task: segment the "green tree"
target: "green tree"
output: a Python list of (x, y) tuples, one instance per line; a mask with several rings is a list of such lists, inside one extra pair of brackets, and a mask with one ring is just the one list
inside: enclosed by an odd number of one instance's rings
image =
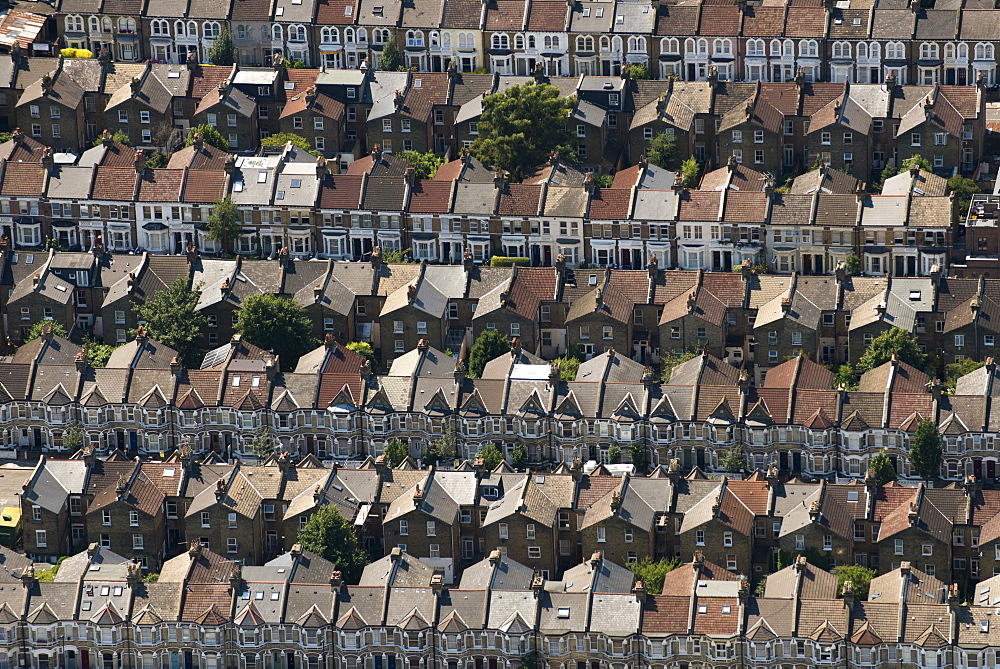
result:
[(351, 342), (346, 345), (346, 348), (361, 356), (374, 365), (376, 361), (372, 344), (365, 342)]
[(514, 468), (518, 470), (522, 470), (526, 468), (528, 463), (528, 455), (526, 446), (522, 443), (518, 443), (513, 448), (511, 452), (511, 463)]
[(384, 263), (391, 264), (415, 264), (418, 262), (410, 257), (412, 249), (408, 247), (409, 248), (398, 250), (399, 249), (382, 250), (382, 259)]
[(495, 470), (504, 460), (504, 454), (496, 445), (491, 443), (481, 449), (476, 456), (477, 459), (481, 459), (485, 468), (489, 471)]
[(950, 192), (954, 193), (957, 204), (958, 212), (963, 217), (968, 213), (971, 202), (974, 195), (980, 192), (980, 188), (975, 181), (959, 174), (950, 178), (947, 185)]
[(532, 169), (548, 160), (550, 153), (557, 150), (564, 159), (572, 159), (576, 154), (575, 144), (567, 128), (567, 117), (575, 105), (575, 99), (561, 96), (557, 88), (549, 84), (528, 83), (509, 87), (505, 91), (488, 95), (483, 100), (483, 109), (479, 123), (479, 133), (471, 148), (474, 155), (486, 164), (510, 173), (516, 181)]
[(51, 328), (52, 334), (56, 336), (67, 337), (67, 329), (63, 324), (52, 320), (43, 320), (35, 323), (29, 328), (27, 336), (25, 338), (25, 343), (33, 340), (41, 336), (45, 332), (47, 328)]
[(646, 451), (645, 444), (640, 440), (636, 440), (631, 443), (629, 447), (629, 451), (631, 463), (635, 466), (637, 472), (643, 470), (646, 465)]
[(88, 366), (96, 368), (101, 367), (105, 367), (112, 353), (118, 347), (111, 345), (98, 343), (92, 340), (84, 341), (84, 348)]
[[(123, 145), (131, 147), (132, 143), (128, 134), (121, 130), (118, 130), (113, 134), (112, 139), (116, 142)], [(99, 136), (94, 140), (92, 142), (92, 146), (100, 146), (103, 142), (103, 137)]]
[(571, 381), (575, 380), (581, 361), (574, 357), (563, 356), (555, 359), (553, 362), (559, 366), (560, 370), (560, 378), (565, 381)]
[(63, 434), (63, 446), (71, 453), (77, 452), (85, 446), (85, 432), (80, 422), (74, 421), (68, 425)]
[(384, 454), (387, 462), (390, 467), (398, 467), (409, 455), (409, 450), (407, 445), (397, 438), (392, 438), (387, 443), (384, 450)]
[(745, 468), (746, 462), (743, 448), (741, 444), (737, 443), (725, 451), (725, 456), (721, 459), (720, 464), (727, 472), (735, 473), (740, 472)]
[(145, 155), (146, 161), (146, 167), (153, 169), (166, 167), (169, 161), (168, 154), (158, 150), (148, 151)]
[(283, 132), (275, 134), (260, 140), (260, 146), (283, 146), (289, 142), (295, 146), (313, 155), (319, 156), (320, 152), (315, 150), (310, 144), (307, 139), (299, 135), (292, 133)]
[(637, 80), (647, 80), (651, 78), (647, 65), (643, 64), (632, 64), (628, 66), (628, 75), (630, 79)]
[(684, 186), (688, 188), (693, 188), (697, 186), (701, 170), (701, 166), (692, 155), (681, 163), (680, 169), (684, 182)]
[(972, 358), (966, 358), (961, 361), (949, 364), (945, 367), (946, 375), (943, 385), (943, 389), (949, 393), (954, 393), (958, 379), (970, 373), (983, 366), (984, 362), (977, 361)]
[(650, 141), (647, 147), (646, 154), (649, 163), (666, 170), (678, 170), (681, 166), (680, 156), (674, 134), (665, 131), (655, 135)]
[(846, 390), (856, 390), (858, 386), (858, 379), (854, 369), (848, 364), (843, 364), (836, 369), (833, 382), (834, 388), (839, 388), (842, 384)]
[(872, 569), (855, 565), (841, 565), (834, 568), (833, 571), (838, 578), (840, 594), (842, 594), (844, 582), (851, 581), (853, 588), (853, 596), (856, 601), (863, 601), (867, 600), (869, 593), (870, 582), (876, 575), (876, 571)]
[(208, 323), (207, 317), (201, 312), (196, 310), (200, 294), (189, 287), (189, 280), (185, 277), (177, 279), (165, 288), (154, 292), (151, 297), (142, 302), (133, 303), (133, 312), (138, 320), (144, 322), (150, 337), (164, 345), (177, 350), (180, 356), (189, 366), (197, 364), (200, 351), (196, 345)]
[(221, 30), (210, 49), (208, 55), (209, 62), (214, 65), (221, 66), (232, 66), (236, 60), (237, 52), (232, 35), (223, 22)]
[(943, 452), (940, 435), (935, 420), (926, 417), (918, 423), (916, 432), (911, 440), (908, 456), (912, 469), (922, 478), (929, 481), (939, 475)]
[(855, 254), (850, 254), (845, 260), (844, 265), (844, 269), (847, 276), (855, 276), (860, 274), (862, 270), (862, 265), (860, 257)]
[(206, 144), (210, 145), (222, 151), (228, 152), (230, 149), (229, 143), (215, 127), (207, 124), (201, 124), (191, 129), (186, 138), (184, 146), (188, 147), (192, 146), (198, 137)]
[(13, 136), (11, 132), (0, 132), (0, 143), (5, 143), (12, 140)]
[(607, 459), (610, 464), (620, 464), (622, 457), (622, 452), (620, 447), (614, 442), (607, 450)]
[(353, 524), (341, 514), (336, 505), (323, 505), (316, 510), (298, 533), (298, 542), (305, 548), (335, 564), (347, 583), (357, 583), (368, 561), (367, 553), (359, 546)]
[(279, 356), (284, 369), (293, 369), (298, 359), (302, 354), (315, 347), (318, 342), (312, 337), (312, 321), (298, 304), (289, 299), (269, 293), (248, 296), (240, 310), (236, 329), (246, 340), (266, 350), (271, 350)]
[(933, 172), (933, 165), (925, 158), (924, 158), (919, 154), (915, 154), (903, 161), (897, 173), (900, 174), (908, 171), (911, 167), (916, 166), (927, 172)]
[(470, 378), (480, 378), (487, 363), (491, 360), (510, 351), (510, 344), (505, 335), (496, 329), (485, 329), (476, 339), (469, 353), (468, 370)]
[(227, 195), (223, 199), (216, 201), (208, 217), (207, 228), (207, 235), (209, 239), (219, 242), (223, 253), (227, 252), (231, 247), (233, 242), (244, 232), (240, 220), (240, 213), (231, 196)]
[(898, 354), (900, 360), (918, 369), (923, 369), (926, 362), (926, 355), (920, 352), (916, 339), (907, 330), (897, 327), (892, 327), (876, 336), (862, 354), (856, 366), (856, 370), (860, 375), (891, 360), (894, 354)]
[(278, 445), (269, 427), (263, 425), (255, 431), (252, 439), (246, 449), (262, 461), (266, 459), (274, 454)]
[(890, 457), (887, 449), (883, 448), (881, 451), (872, 457), (869, 462), (869, 468), (874, 476), (875, 484), (880, 487), (890, 482), (897, 480), (897, 473)]
[(436, 464), (442, 461), (449, 462), (454, 460), (458, 452), (457, 445), (457, 438), (450, 422), (446, 422), (441, 435), (429, 444), (425, 460), (434, 464)]
[(661, 382), (668, 383), (673, 369), (679, 365), (695, 357), (700, 354), (693, 351), (686, 351), (678, 355), (670, 352), (662, 356), (660, 361), (661, 375)]
[(384, 44), (379, 59), (379, 69), (385, 71), (397, 71), (402, 69), (402, 53), (393, 30), (388, 39)]
[(631, 564), (630, 569), (635, 574), (637, 579), (642, 580), (648, 594), (661, 594), (666, 574), (681, 566), (680, 560), (663, 558), (655, 561), (648, 556)]
[(434, 177), (440, 167), (445, 162), (442, 158), (431, 152), (423, 153), (415, 151), (403, 151), (397, 155), (402, 161), (414, 167), (415, 174), (416, 178), (423, 179), (429, 179)]
[(599, 188), (609, 188), (613, 186), (614, 177), (611, 174), (605, 173), (594, 177), (594, 185)]

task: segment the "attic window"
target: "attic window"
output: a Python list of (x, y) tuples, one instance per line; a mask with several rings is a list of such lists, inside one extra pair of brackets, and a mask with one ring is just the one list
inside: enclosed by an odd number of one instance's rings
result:
[(244, 184), (242, 181), (238, 181), (234, 183), (234, 191), (237, 192), (242, 192), (244, 188)]
[(731, 607), (730, 605), (726, 605), (722, 607), (722, 611), (721, 611), (723, 615), (730, 615), (731, 613)]
[(113, 590), (113, 596), (117, 597), (122, 595), (123, 593), (123, 588), (120, 586), (115, 586)]
[(64, 285), (60, 284), (56, 284), (55, 287), (58, 290), (62, 292), (66, 292), (68, 288)]
[(263, 591), (257, 591), (255, 594), (254, 599), (257, 600), (262, 600), (264, 599), (264, 595)]
[(232, 378), (231, 382), (231, 386), (234, 387), (239, 387), (241, 379), (240, 375), (234, 375)]
[(276, 195), (276, 199), (279, 200), (283, 200), (285, 195), (285, 191), (277, 191)]
[(344, 16), (350, 16), (352, 15), (353, 7), (349, 5), (345, 7)]
[(34, 256), (33, 254), (27, 254), (25, 258), (25, 264), (33, 264)]
[(283, 16), (284, 7), (277, 7), (276, 10), (276, 16)]
[(596, 274), (593, 274), (589, 275), (589, 285), (592, 286), (596, 286), (597, 282), (597, 276)]
[(292, 4), (295, 5), (300, 5), (302, 4), (302, 0), (292, 0)]
[(383, 15), (383, 6), (374, 6), (373, 9), (373, 15), (376, 16), (382, 17)]
[(253, 376), (251, 382), (251, 386), (256, 388), (260, 386), (260, 377), (258, 376)]
[(172, 71), (168, 72), (168, 78), (180, 78), (180, 72), (178, 71)]
[(175, 471), (177, 471), (173, 468), (168, 468), (163, 471), (163, 476), (166, 477), (172, 477), (175, 475)]
[(862, 22), (860, 18), (854, 18), (852, 23), (853, 23), (854, 26), (860, 26)]
[(92, 602), (90, 601), (84, 601), (82, 604), (81, 608), (83, 611), (87, 611), (91, 610)]
[(914, 290), (909, 292), (909, 299), (912, 301), (920, 301), (922, 294), (922, 292), (918, 290)]
[(413, 83), (414, 88), (422, 88), (422, 79), (415, 79)]
[(852, 502), (857, 502), (859, 498), (858, 491), (848, 491), (847, 496), (847, 501)]
[(588, 7), (584, 7), (582, 11), (584, 17), (589, 17), (590, 15), (590, 8)]
[(536, 475), (535, 483), (539, 485), (544, 484), (545, 480), (545, 476), (543, 475), (538, 475), (537, 477)]
[(570, 616), (570, 608), (557, 608), (557, 618), (564, 619), (568, 619)]
[(982, 633), (987, 633), (989, 630), (989, 620), (981, 620), (979, 626), (979, 631)]
[(603, 17), (604, 8), (596, 8), (596, 14), (595, 12), (596, 17), (600, 18)]
[(288, 82), (284, 82), (284, 90), (294, 90), (295, 86), (295, 82), (291, 81), (286, 81)]
[(291, 187), (294, 188), (300, 188), (301, 186), (302, 180), (300, 179), (292, 179), (291, 182)]
[(699, 605), (698, 608), (698, 613), (701, 614), (707, 614), (707, 605)]
[(99, 571), (100, 569), (100, 565), (91, 565), (89, 569), (89, 571)]
[(273, 601), (278, 601), (280, 596), (278, 592), (272, 592), (270, 595), (270, 600)]
[(603, 89), (606, 90), (612, 90), (614, 87), (612, 83), (610, 82), (605, 82), (603, 85)]
[(110, 591), (110, 586), (102, 586), (100, 590), (100, 596), (104, 597), (109, 595)]
[(265, 183), (267, 180), (267, 172), (263, 171), (259, 172), (258, 173), (257, 178), (257, 182), (260, 183)]
[(615, 19), (615, 24), (618, 25), (622, 25), (624, 22), (624, 16), (622, 15), (617, 15)]

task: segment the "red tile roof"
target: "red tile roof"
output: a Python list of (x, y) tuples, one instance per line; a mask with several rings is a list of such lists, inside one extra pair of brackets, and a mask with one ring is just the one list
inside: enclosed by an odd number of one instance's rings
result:
[(517, 31), (523, 28), (525, 5), (524, 0), (489, 0), (487, 7), (486, 20), (484, 30), (489, 31)]
[(536, 186), (520, 184), (507, 184), (501, 193), (498, 210), (500, 216), (534, 216), (538, 215), (539, 200), (542, 186)]
[(690, 598), (685, 596), (657, 595), (651, 595), (646, 598), (643, 606), (642, 623), (642, 632), (657, 634), (688, 634), (688, 613), (690, 609)]
[(356, 175), (328, 175), (324, 180), (320, 190), (319, 201), (319, 207), (329, 209), (356, 209), (360, 206), (361, 188), (363, 177)]
[(453, 185), (453, 181), (418, 180), (414, 181), (410, 194), (410, 201), (408, 209), (409, 213), (445, 213), (449, 211)]
[(678, 220), (685, 221), (718, 221), (720, 210), (720, 202), (722, 193), (718, 191), (702, 191), (686, 190), (681, 195), (679, 202), (679, 211)]
[(92, 198), (96, 200), (132, 200), (138, 176), (133, 167), (97, 167), (92, 192)]
[(747, 37), (759, 37), (782, 36), (785, 24), (785, 7), (747, 6), (744, 14), (742, 34)]
[(182, 197), (183, 202), (201, 203), (214, 202), (226, 197), (227, 174), (222, 170), (202, 169), (187, 170)]
[(789, 37), (804, 37), (821, 38), (825, 36), (827, 14), (818, 6), (809, 7), (801, 6), (790, 6), (787, 13), (785, 34)]
[(161, 169), (148, 169), (143, 172), (140, 182), (138, 200), (145, 202), (179, 202), (184, 176), (184, 170), (163, 168)]
[(627, 219), (630, 214), (631, 197), (632, 193), (631, 189), (600, 188), (602, 189), (595, 189), (590, 200), (589, 218), (599, 220), (614, 220)]
[(315, 23), (320, 26), (327, 25), (353, 25), (356, 19), (357, 13), (357, 0), (320, 0), (317, 4)]
[[(710, 635), (733, 636), (737, 635), (739, 630), (739, 624), (742, 618), (739, 599), (735, 597), (699, 597), (697, 601), (698, 611), (695, 615), (693, 633), (697, 635)], [(703, 606), (706, 613), (701, 613)], [(729, 610), (728, 614), (722, 611)]]
[(506, 307), (519, 315), (533, 319), (538, 317), (540, 302), (548, 300), (554, 300), (556, 290), (556, 273), (550, 268), (518, 268), (510, 287)]
[(191, 98), (197, 100), (202, 99), (209, 93), (217, 90), (219, 83), (228, 78), (233, 68), (226, 66), (200, 65), (200, 75), (192, 76), (191, 87)]
[(39, 163), (13, 163), (9, 162), (4, 166), (2, 187), (0, 187), (0, 195), (7, 196), (38, 198), (44, 196), (45, 170)]
[(563, 0), (532, 0), (529, 9), (526, 30), (532, 31), (563, 32), (567, 29), (567, 3)]
[(740, 34), (741, 16), (740, 9), (734, 5), (726, 6), (718, 6), (702, 5), (699, 34), (706, 36), (736, 37)]
[(764, 223), (766, 217), (769, 200), (769, 196), (763, 192), (741, 191), (729, 190), (725, 192), (726, 196), (723, 221), (733, 222)]

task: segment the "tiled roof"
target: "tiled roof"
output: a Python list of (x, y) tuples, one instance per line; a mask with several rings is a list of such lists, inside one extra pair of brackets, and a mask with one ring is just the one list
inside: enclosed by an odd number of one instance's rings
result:
[(223, 171), (211, 169), (190, 169), (186, 173), (181, 201), (196, 203), (213, 203), (225, 197), (227, 188), (227, 175)]
[(135, 191), (138, 175), (133, 167), (97, 167), (92, 192), (93, 200), (108, 200), (115, 201), (125, 199), (130, 199)]
[(8, 162), (4, 164), (2, 188), (0, 186), (0, 195), (18, 197), (30, 197), (37, 198), (43, 196), (46, 171), (41, 165), (32, 163), (20, 163)]
[(536, 216), (539, 212), (539, 201), (542, 187), (519, 184), (506, 184), (500, 194), (498, 212), (499, 216)]
[(143, 172), (139, 186), (139, 201), (150, 202), (179, 202), (184, 178), (184, 170), (162, 168), (160, 169), (148, 169)]

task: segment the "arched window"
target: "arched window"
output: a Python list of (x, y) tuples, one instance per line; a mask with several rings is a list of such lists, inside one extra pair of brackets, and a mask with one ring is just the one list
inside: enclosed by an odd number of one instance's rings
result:
[(154, 19), (151, 24), (151, 30), (153, 35), (168, 36), (169, 34), (169, 22), (163, 19)]
[(886, 58), (889, 60), (901, 60), (905, 59), (905, 50), (902, 42), (890, 42), (886, 44)]
[[(359, 28), (357, 34), (357, 38), (359, 43), (366, 44), (368, 40), (367, 31), (365, 28)], [(384, 39), (388, 40), (388, 36)]]
[(660, 47), (661, 53), (672, 54), (680, 54), (679, 44), (679, 40), (676, 38), (661, 38)]
[(870, 44), (869, 53), (869, 58), (872, 60), (880, 60), (881, 56), (881, 44), (878, 42), (874, 42)]
[(770, 43), (770, 56), (775, 57), (782, 57), (782, 45), (780, 40), (774, 39)]
[(279, 24), (274, 24), (272, 27), (272, 40), (277, 41), (283, 41), (283, 27)]
[(431, 31), (429, 35), (429, 43), (432, 48), (440, 48), (440, 34), (436, 31)]
[(686, 38), (685, 41), (685, 54), (693, 56), (696, 52), (696, 41), (692, 38)]
[(288, 28), (289, 41), (300, 42), (306, 42), (306, 30), (304, 26), (300, 24), (295, 24)]
[(519, 50), (523, 50), (525, 47), (524, 35), (519, 33), (514, 35), (514, 49)]
[(203, 36), (207, 39), (212, 39), (217, 38), (220, 32), (220, 23), (213, 21), (208, 21), (203, 24)]
[(937, 43), (922, 43), (920, 46), (920, 60), (936, 60), (939, 56), (939, 47)]
[(747, 43), (747, 55), (751, 57), (763, 57), (765, 54), (765, 42), (761, 39), (750, 39)]
[(475, 49), (475, 38), (473, 32), (460, 32), (458, 36), (459, 49)]
[(197, 38), (199, 33), (198, 34), (198, 29), (196, 21), (187, 21), (187, 33), (189, 37)]
[(956, 52), (956, 44), (949, 42), (944, 45), (944, 58), (950, 60), (954, 60)]
[(964, 60), (968, 60), (969, 51), (969, 47), (967, 43), (961, 42), (957, 44), (957, 49), (956, 58)]
[(491, 39), (492, 49), (503, 50), (509, 49), (509, 42), (510, 44), (509, 36), (503, 33), (494, 33)]
[(185, 22), (181, 21), (175, 21), (175, 33), (176, 37), (182, 37), (186, 36), (186, 26)]
[(89, 19), (89, 27), (90, 31), (95, 33), (100, 32), (100, 20), (95, 16), (90, 16)]
[(614, 36), (611, 40), (611, 51), (615, 53), (622, 53), (623, 42), (622, 38), (619, 36)]
[(849, 42), (842, 41), (838, 41), (833, 43), (833, 58), (838, 59), (850, 59), (852, 50)]
[(974, 55), (976, 60), (994, 60), (994, 48), (993, 44), (980, 42), (975, 45)]
[(321, 42), (333, 44), (339, 43), (339, 30), (332, 27), (323, 27), (321, 30)]
[(600, 37), (599, 43), (599, 47), (601, 52), (609, 52), (611, 49), (610, 38), (606, 35)]
[(536, 39), (535, 35), (527, 35), (527, 47), (530, 49), (536, 49)]
[(592, 53), (594, 50), (594, 46), (593, 37), (587, 36), (577, 36), (577, 52), (585, 52)]
[(66, 16), (66, 32), (83, 32), (83, 28), (84, 24), (82, 16), (72, 15)]
[(344, 38), (346, 44), (351, 44), (355, 43), (355, 32), (354, 28), (348, 27), (344, 29)]
[(857, 44), (857, 55), (858, 59), (868, 59), (868, 45), (862, 41)]
[(102, 20), (102, 31), (106, 33), (112, 33), (113, 23), (111, 17), (104, 17)]
[(628, 51), (631, 53), (646, 53), (647, 49), (646, 38), (639, 36), (633, 36), (628, 38)]
[(794, 58), (794, 44), (791, 39), (787, 39), (782, 42), (782, 47), (783, 51), (782, 56), (786, 58)]
[(713, 42), (713, 56), (730, 57), (732, 54), (731, 40), (727, 39), (715, 39)]
[(809, 39), (811, 40), (804, 40), (800, 42), (800, 56), (805, 57), (818, 57), (818, 41)]
[(452, 49), (452, 36), (450, 32), (445, 31), (441, 35), (442, 49), (449, 51)]

